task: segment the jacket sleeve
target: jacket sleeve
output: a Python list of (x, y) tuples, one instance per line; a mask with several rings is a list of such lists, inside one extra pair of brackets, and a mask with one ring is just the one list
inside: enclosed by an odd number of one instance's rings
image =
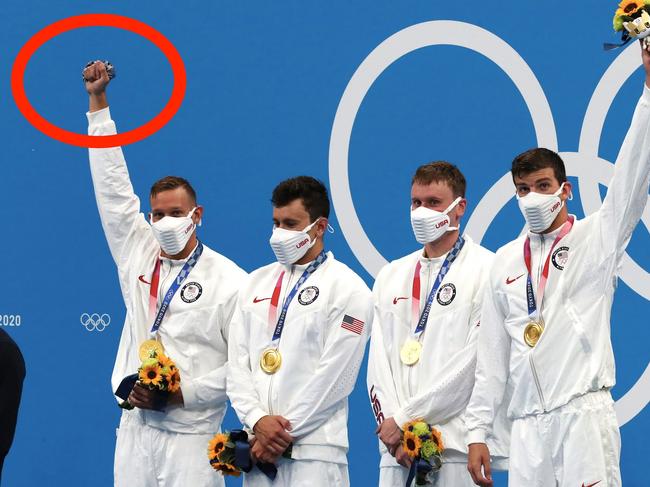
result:
[(644, 85), (643, 93), (636, 107), (630, 126), (619, 153), (615, 164), (614, 175), (611, 181), (603, 204), (598, 213), (600, 221), (599, 230), (600, 241), (608, 256), (615, 252), (617, 263), (622, 258), (633, 231), (642, 216), (647, 201), (650, 182), (650, 88)]
[(373, 289), (374, 313), (370, 343), (370, 347), (367, 371), (367, 387), (372, 410), (377, 424), (381, 424), (386, 417), (392, 417), (398, 408), (399, 403), (387, 350), (384, 340), (382, 327), (381, 308), (379, 300), (378, 284), (381, 280), (381, 274), (379, 275)]
[[(181, 383), (181, 388), (183, 395), (184, 406), (189, 409), (192, 408), (202, 408), (225, 403), (228, 399), (226, 391), (228, 362), (226, 361), (220, 366), (202, 376), (193, 379), (185, 384)], [(216, 307), (212, 315), (212, 320), (217, 320), (217, 328), (221, 336), (214, 338), (228, 344), (230, 323), (234, 316), (237, 304), (237, 294), (235, 291), (225, 302)], [(234, 285), (233, 281), (229, 284)]]
[[(148, 237), (153, 239), (149, 226), (140, 211), (140, 201), (134, 192), (123, 153), (120, 147), (111, 148), (89, 148), (90, 167), (96, 199), (102, 224), (112, 256), (117, 265), (120, 266), (121, 258), (126, 247), (135, 234), (145, 232)], [(98, 111), (86, 113), (89, 122), (88, 135), (111, 135), (116, 134), (115, 122), (111, 119), (109, 107)]]
[(465, 420), (468, 431), (467, 443), (485, 443), (487, 435), (491, 433), (496, 412), (501, 404), (505, 393), (509, 367), (510, 349), (511, 340), (504, 326), (506, 314), (498, 301), (499, 297), (495, 287), (496, 283), (492, 281), (487, 285), (483, 298), (481, 310), (481, 321), (478, 330), (475, 381), (465, 416)]
[(474, 377), (476, 365), (476, 341), (479, 325), (476, 323), (471, 326), (465, 346), (451, 357), (442, 369), (441, 376), (430, 389), (409, 399), (405, 405), (394, 413), (394, 419), (400, 427), (410, 421), (422, 418), (429, 424), (441, 424), (451, 419), (464, 411), (469, 401), (474, 383)]
[(242, 424), (252, 430), (255, 424), (264, 416), (269, 414), (267, 407), (263, 405), (255, 389), (253, 375), (251, 367), (249, 345), (250, 325), (245, 318), (245, 314), (241, 309), (241, 296), (229, 326), (227, 377), (227, 394), (233, 408)]
[[(284, 416), (292, 426), (291, 435), (298, 439), (314, 431), (330, 418), (332, 410), (352, 392), (365, 351), (365, 347), (372, 326), (372, 301), (370, 292), (361, 282), (356, 290), (347, 293), (335, 302), (328, 317), (328, 333), (318, 367), (312, 377), (294, 396), (298, 399), (289, 407)], [(346, 315), (364, 322), (360, 335), (341, 326)]]

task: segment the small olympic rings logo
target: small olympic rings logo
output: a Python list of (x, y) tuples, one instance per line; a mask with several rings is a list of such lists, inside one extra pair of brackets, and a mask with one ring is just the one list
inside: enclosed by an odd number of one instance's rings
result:
[(111, 319), (110, 315), (103, 313), (105, 314), (92, 313), (94, 314), (83, 313), (80, 317), (80, 321), (81, 325), (85, 327), (87, 331), (91, 332), (95, 330), (101, 332), (110, 325)]

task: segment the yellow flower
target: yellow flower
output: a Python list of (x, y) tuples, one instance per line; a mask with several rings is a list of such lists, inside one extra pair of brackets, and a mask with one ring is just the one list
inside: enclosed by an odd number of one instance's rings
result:
[(177, 392), (180, 388), (180, 374), (178, 369), (174, 368), (165, 373), (164, 376), (167, 381), (168, 387), (167, 385), (167, 390), (171, 393)]
[(174, 363), (170, 358), (163, 354), (161, 354), (156, 357), (161, 368), (165, 368), (170, 369), (175, 368), (175, 364)]
[(150, 364), (145, 364), (140, 368), (139, 375), (139, 379), (143, 384), (148, 385), (159, 386), (163, 378), (162, 372), (158, 364), (158, 363), (153, 364), (149, 363)]
[(630, 16), (636, 13), (640, 8), (644, 6), (644, 0), (623, 0), (619, 5), (619, 10), (617, 10), (617, 15), (625, 15)]
[(211, 466), (216, 470), (220, 472), (224, 475), (229, 475), (238, 477), (242, 474), (235, 466), (227, 463), (215, 462), (211, 462)]
[(442, 435), (437, 429), (433, 428), (431, 430), (431, 434), (433, 443), (437, 446), (439, 452), (442, 452), (444, 449), (444, 447), (442, 439)]
[(404, 431), (404, 437), (402, 443), (403, 448), (409, 457), (414, 458), (418, 455), (421, 445), (421, 441), (419, 437), (410, 431)]
[(225, 445), (228, 440), (228, 436), (222, 433), (220, 433), (215, 435), (209, 443), (208, 448), (208, 456), (210, 460), (217, 459), (219, 454), (221, 454), (225, 449)]

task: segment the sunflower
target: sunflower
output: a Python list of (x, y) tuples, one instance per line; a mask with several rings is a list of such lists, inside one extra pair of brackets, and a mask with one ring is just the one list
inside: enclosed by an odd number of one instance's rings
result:
[(208, 448), (208, 456), (210, 460), (217, 459), (219, 454), (221, 454), (225, 449), (226, 443), (228, 440), (228, 436), (222, 433), (217, 433), (212, 439), (209, 443)]
[(411, 458), (415, 458), (419, 453), (421, 445), (421, 441), (419, 437), (413, 433), (409, 431), (405, 431), (403, 440), (402, 445), (404, 450)]
[(431, 429), (431, 434), (433, 443), (437, 446), (439, 452), (442, 452), (444, 449), (444, 447), (442, 439), (442, 435), (439, 431), (434, 428)]
[(161, 368), (165, 368), (170, 369), (175, 368), (175, 364), (174, 363), (170, 358), (163, 354), (161, 354), (156, 357), (159, 364)]
[(622, 0), (617, 11), (617, 15), (624, 15), (631, 16), (644, 6), (644, 0)]
[(220, 472), (224, 475), (229, 475), (238, 477), (242, 474), (235, 466), (227, 463), (215, 462), (211, 462), (212, 468)]
[(177, 392), (180, 388), (180, 375), (179, 370), (175, 368), (163, 374), (167, 382), (167, 390), (171, 393)]
[(153, 363), (143, 363), (143, 364), (139, 371), (139, 379), (143, 384), (148, 385), (159, 386), (163, 378), (162, 372), (157, 362)]

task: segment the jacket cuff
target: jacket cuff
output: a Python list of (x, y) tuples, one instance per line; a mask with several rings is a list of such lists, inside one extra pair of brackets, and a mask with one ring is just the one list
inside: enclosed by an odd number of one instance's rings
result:
[(103, 124), (112, 121), (109, 107), (107, 107), (97, 111), (91, 112), (87, 112), (86, 114), (88, 121), (89, 125), (94, 125)]
[(184, 407), (193, 407), (199, 404), (199, 400), (197, 392), (197, 386), (193, 382), (189, 381), (181, 385), (181, 389), (183, 397), (183, 401)]
[(412, 420), (411, 419), (405, 412), (404, 409), (399, 409), (393, 416), (393, 418), (397, 424), (400, 429), (403, 429), (404, 425)]
[(467, 434), (467, 444), (469, 445), (475, 443), (486, 443), (486, 438), (487, 434), (486, 430), (480, 428), (476, 428), (478, 429), (469, 430)]
[(244, 422), (247, 427), (252, 430), (257, 422), (263, 417), (268, 415), (268, 413), (260, 408), (254, 408), (246, 417)]

